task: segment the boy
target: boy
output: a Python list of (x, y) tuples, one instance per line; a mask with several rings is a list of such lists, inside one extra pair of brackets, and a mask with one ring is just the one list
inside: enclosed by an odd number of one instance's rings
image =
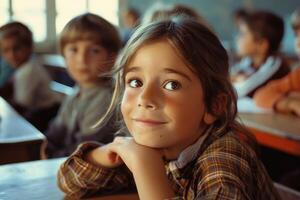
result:
[[(254, 96), (254, 100), (258, 106), (266, 108), (270, 108), (283, 113), (293, 113), (300, 117), (300, 67), (299, 67), (292, 72), (290, 74), (279, 80), (273, 81), (268, 84), (264, 87), (257, 91)], [(292, 16), (292, 26), (296, 37), (295, 42), (295, 48), (298, 55), (300, 58), (300, 8), (294, 12)]]
[[(44, 130), (48, 122), (56, 113), (59, 106), (60, 98), (55, 92), (50, 89), (49, 85), (51, 80), (49, 75), (42, 65), (42, 62), (35, 56), (33, 56), (33, 40), (32, 33), (27, 26), (19, 22), (13, 22), (5, 25), (0, 28), (0, 36), (1, 52), (4, 60), (16, 70), (11, 80), (6, 85), (1, 88), (1, 95), (18, 111), (23, 115), (40, 130)], [(12, 87), (12, 94), (8, 94), (2, 91), (7, 91)]]
[(111, 125), (112, 119), (103, 128), (92, 128), (107, 110), (111, 97), (112, 88), (110, 79), (100, 76), (110, 70), (114, 63), (115, 58), (121, 46), (121, 42), (117, 30), (108, 22), (104, 19), (94, 14), (84, 14), (73, 19), (66, 25), (61, 34), (60, 41), (60, 49), (66, 61), (68, 72), (78, 85), (74, 93), (65, 100), (57, 116), (45, 134), (48, 140), (46, 151), (47, 157), (60, 157), (70, 155), (76, 148), (79, 143), (89, 140), (93, 140), (104, 143), (112, 142), (114, 129)]
[(254, 12), (250, 12), (248, 16), (244, 18), (239, 27), (240, 31), (237, 43), (239, 56), (244, 57), (241, 61), (232, 67), (231, 72), (231, 79), (237, 91), (239, 97), (247, 96), (252, 97), (256, 89), (266, 84), (270, 80), (281, 78), (288, 73), (289, 69), (278, 55), (278, 50), (284, 34), (284, 22), (280, 17), (272, 13), (264, 11), (258, 11)]

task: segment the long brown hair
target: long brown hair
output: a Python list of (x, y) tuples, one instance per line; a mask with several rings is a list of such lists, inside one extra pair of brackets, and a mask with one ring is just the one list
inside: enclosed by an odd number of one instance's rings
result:
[[(226, 51), (217, 37), (204, 25), (192, 19), (184, 17), (176, 17), (163, 21), (159, 21), (143, 25), (137, 29), (130, 39), (117, 59), (113, 73), (115, 78), (115, 88), (111, 104), (105, 116), (101, 119), (98, 124), (100, 124), (105, 121), (105, 117), (111, 115), (115, 112), (121, 115), (120, 106), (125, 87), (125, 83), (123, 73), (125, 68), (139, 49), (144, 45), (161, 40), (166, 40), (176, 49), (183, 60), (189, 67), (199, 78), (202, 85), (204, 96), (204, 103), (208, 112), (217, 118), (213, 125), (216, 131), (224, 132), (231, 131), (240, 133), (245, 132), (242, 126), (236, 121), (237, 105), (237, 98), (233, 88), (229, 80), (229, 72), (228, 56)], [(122, 116), (120, 118), (122, 123)]]

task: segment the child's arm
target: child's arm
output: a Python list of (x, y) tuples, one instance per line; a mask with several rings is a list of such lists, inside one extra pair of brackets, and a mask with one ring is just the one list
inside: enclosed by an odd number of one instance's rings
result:
[(275, 105), (275, 109), (280, 112), (283, 113), (293, 113), (299, 116), (300, 116), (300, 92), (291, 92), (286, 96), (280, 99)]
[(166, 174), (165, 168), (161, 152), (158, 150), (137, 144), (132, 137), (116, 137), (111, 147), (111, 150), (117, 153), (133, 174), (133, 175), (140, 199), (144, 200), (161, 199), (166, 199), (174, 197), (175, 195), (172, 189)]
[(296, 91), (300, 91), (300, 66), (298, 69), (289, 73), (288, 75), (281, 79), (271, 81), (265, 86), (261, 88), (256, 91), (253, 98), (256, 104), (261, 107), (268, 108), (275, 108), (275, 104), (282, 98), (288, 94), (289, 92)]
[[(97, 157), (101, 154), (104, 161), (104, 165), (110, 161), (105, 158), (108, 158), (107, 152), (105, 146), (101, 147), (99, 143), (94, 143), (90, 142), (81, 144), (78, 148), (61, 166), (58, 172), (58, 185), (61, 190), (65, 192), (68, 196), (73, 197), (79, 198), (83, 197), (87, 197), (97, 193), (103, 195), (115, 193), (119, 193), (123, 191), (131, 191), (135, 190), (135, 187), (132, 175), (126, 166), (124, 165), (114, 168), (110, 168), (100, 167), (100, 165), (94, 164), (96, 162), (91, 163), (90, 154), (97, 155)], [(121, 162), (118, 163), (115, 163), (115, 166), (119, 166)], [(112, 156), (114, 161), (115, 156)]]

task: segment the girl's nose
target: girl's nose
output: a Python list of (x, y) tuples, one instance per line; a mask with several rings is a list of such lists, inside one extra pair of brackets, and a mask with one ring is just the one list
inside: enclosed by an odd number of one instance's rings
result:
[(144, 87), (139, 96), (138, 103), (138, 107), (141, 107), (146, 109), (155, 110), (159, 107), (159, 103), (158, 94), (155, 89), (155, 88), (151, 87), (153, 88), (148, 87)]

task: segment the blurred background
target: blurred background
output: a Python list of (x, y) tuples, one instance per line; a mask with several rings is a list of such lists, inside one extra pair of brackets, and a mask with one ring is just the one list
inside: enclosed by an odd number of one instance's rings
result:
[(91, 12), (102, 16), (115, 25), (121, 30), (124, 26), (123, 17), (122, 13), (129, 8), (134, 8), (141, 13), (141, 18), (144, 12), (155, 3), (173, 4), (178, 3), (184, 4), (192, 7), (198, 11), (211, 25), (223, 42), (224, 46), (229, 50), (235, 50), (234, 40), (236, 29), (233, 20), (233, 13), (238, 9), (243, 8), (248, 10), (261, 9), (272, 11), (282, 17), (285, 21), (285, 34), (282, 46), (283, 53), (288, 54), (294, 54), (293, 43), (293, 33), (290, 26), (290, 15), (300, 3), (299, 0), (288, 0), (284, 1), (278, 0), (268, 0), (264, 1), (258, 0), (171, 0), (111, 0), (107, 1), (103, 0), (33, 0), (29, 1), (17, 0), (0, 0), (0, 27), (9, 21), (16, 20), (21, 21), (30, 27), (34, 34), (36, 45), (36, 52), (52, 53), (56, 53), (56, 40), (58, 35), (66, 23), (72, 18), (80, 14), (87, 12)]

